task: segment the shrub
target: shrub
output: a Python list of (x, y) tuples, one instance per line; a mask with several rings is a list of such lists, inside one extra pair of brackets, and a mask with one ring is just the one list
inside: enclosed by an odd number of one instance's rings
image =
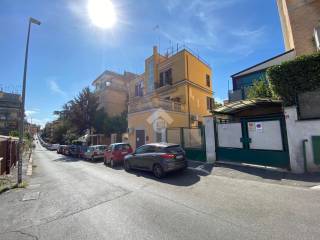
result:
[(280, 65), (276, 65), (271, 67), (267, 70), (267, 76), (272, 88), (273, 93), (281, 98), (286, 106), (292, 105), (296, 105), (296, 100), (297, 94), (308, 91), (313, 91), (320, 88), (320, 53), (309, 55), (297, 57), (295, 60), (285, 62)]

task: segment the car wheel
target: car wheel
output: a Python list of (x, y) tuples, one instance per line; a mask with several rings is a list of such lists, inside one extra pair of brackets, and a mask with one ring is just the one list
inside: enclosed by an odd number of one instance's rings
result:
[(90, 160), (91, 160), (92, 163), (94, 160), (94, 158), (92, 156)]
[(107, 165), (106, 158), (104, 156), (104, 165)]
[(129, 172), (131, 169), (129, 161), (124, 161), (124, 167), (125, 171)]
[(113, 168), (115, 167), (115, 164), (113, 159), (111, 159), (110, 162), (110, 167)]
[(163, 169), (160, 164), (155, 164), (153, 168), (153, 173), (156, 178), (160, 178), (164, 177), (165, 174)]

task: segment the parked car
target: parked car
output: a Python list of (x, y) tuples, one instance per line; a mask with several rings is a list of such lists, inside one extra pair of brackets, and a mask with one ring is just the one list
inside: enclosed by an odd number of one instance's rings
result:
[(59, 145), (59, 147), (57, 149), (57, 153), (59, 154), (63, 154), (63, 150), (66, 145)]
[(64, 155), (68, 155), (66, 156), (70, 155), (69, 145), (65, 145), (63, 148), (62, 154)]
[(79, 157), (80, 153), (80, 146), (78, 145), (70, 145), (69, 148), (69, 152), (71, 156), (75, 157)]
[(79, 156), (80, 158), (84, 158), (84, 155), (88, 148), (87, 146), (81, 146), (80, 144), (79, 148), (80, 146), (79, 151)]
[(52, 144), (48, 145), (47, 149), (51, 151), (56, 151), (58, 149), (59, 145), (60, 144)]
[(109, 145), (104, 154), (104, 164), (106, 165), (111, 164), (109, 165), (113, 168), (116, 165), (123, 164), (124, 157), (127, 155), (132, 153), (133, 151), (129, 143), (115, 143), (110, 145)]
[(84, 158), (93, 161), (96, 159), (104, 158), (104, 154), (105, 150), (107, 147), (106, 145), (92, 145), (94, 146), (89, 146), (87, 150), (84, 154)]
[(152, 171), (156, 178), (160, 178), (164, 177), (167, 172), (178, 170), (183, 170), (187, 168), (187, 161), (185, 156), (185, 152), (180, 145), (169, 143), (153, 143), (144, 145), (136, 149), (134, 153), (125, 156), (124, 161), (124, 167), (127, 172), (131, 169), (137, 169), (149, 171)]

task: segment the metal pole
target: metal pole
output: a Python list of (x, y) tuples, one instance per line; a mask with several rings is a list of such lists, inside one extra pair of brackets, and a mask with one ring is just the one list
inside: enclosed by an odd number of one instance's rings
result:
[(28, 54), (29, 43), (31, 24), (31, 20), (29, 20), (28, 33), (27, 37), (27, 41), (25, 55), (24, 71), (23, 78), (22, 96), (21, 109), (19, 135), (19, 147), (20, 151), (18, 165), (18, 183), (19, 185), (22, 181), (22, 150), (23, 142), (24, 124), (25, 104), (25, 95), (26, 83)]
[(25, 55), (24, 71), (23, 78), (22, 97), (20, 118), (19, 135), (19, 152), (20, 150), (18, 165), (18, 183), (19, 185), (22, 181), (22, 149), (23, 143), (24, 125), (25, 105), (25, 96), (26, 86), (27, 68), (28, 58), (29, 44), (30, 32), (31, 28), (31, 24), (34, 23), (40, 26), (40, 22), (36, 19), (30, 18), (29, 21), (27, 39)]

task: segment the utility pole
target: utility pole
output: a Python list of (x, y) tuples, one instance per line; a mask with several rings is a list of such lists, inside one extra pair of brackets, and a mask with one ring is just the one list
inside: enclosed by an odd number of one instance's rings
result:
[(22, 148), (23, 144), (24, 126), (25, 104), (25, 95), (26, 87), (27, 67), (28, 59), (29, 43), (31, 26), (32, 22), (34, 24), (41, 25), (40, 21), (37, 20), (33, 18), (29, 18), (29, 22), (27, 39), (25, 55), (24, 71), (23, 78), (22, 96), (21, 109), (20, 123), (19, 130), (19, 149), (20, 151), (18, 165), (18, 183), (19, 185), (22, 181)]

